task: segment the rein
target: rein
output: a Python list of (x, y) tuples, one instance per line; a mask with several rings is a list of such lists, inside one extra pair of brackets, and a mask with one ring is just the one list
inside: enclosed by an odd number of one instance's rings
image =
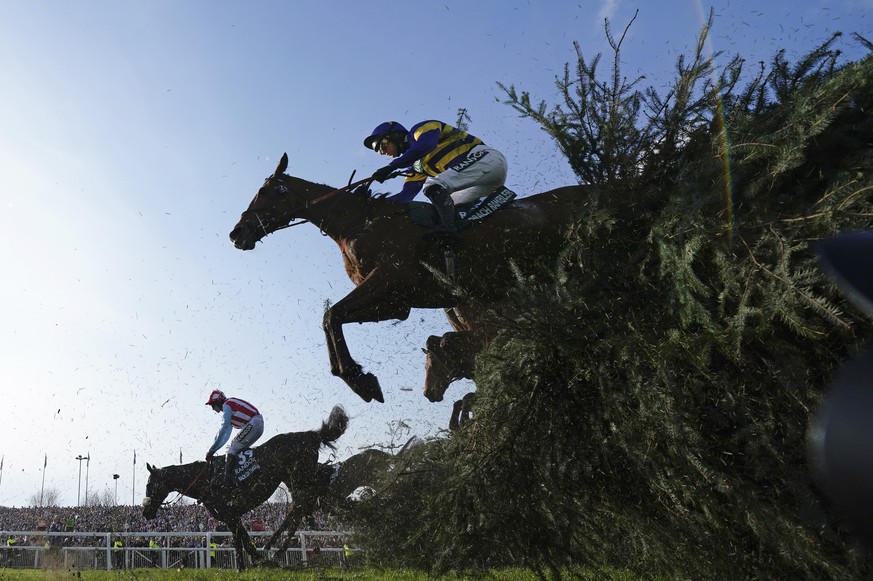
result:
[(307, 201), (304, 207), (307, 207), (330, 198), (339, 193), (353, 189), (360, 185), (373, 183), (374, 179), (373, 177), (369, 177), (347, 185), (343, 187), (326, 193), (311, 200)]
[[(304, 204), (293, 209), (289, 213), (294, 214), (309, 207), (327, 200), (343, 192), (348, 192), (359, 186), (366, 184), (370, 184), (375, 180), (372, 176), (355, 182), (350, 183), (343, 187), (327, 192), (309, 200), (306, 200)], [(256, 218), (260, 227), (265, 233), (265, 235), (284, 229), (309, 222), (309, 220), (303, 219), (296, 222), (292, 221), (287, 224), (282, 225), (269, 230), (261, 218), (257, 210), (246, 209), (243, 214), (251, 213)], [(399, 170), (389, 175), (387, 179), (403, 175), (408, 175), (404, 172)], [(281, 177), (287, 177), (283, 174), (274, 177), (279, 178), (281, 188), (287, 192), (287, 188), (281, 181)]]
[[(369, 177), (364, 179), (347, 185), (343, 187), (328, 192), (310, 200), (307, 200), (305, 204), (295, 209), (290, 213), (295, 213), (300, 210), (305, 209), (320, 202), (324, 201), (340, 193), (352, 190), (360, 185), (372, 183), (375, 178)], [(298, 222), (292, 222), (286, 225), (281, 226), (275, 229), (274, 232), (279, 230), (306, 223), (309, 220), (302, 220)], [(256, 214), (262, 229), (266, 230), (258, 215)]]
[(194, 478), (183, 491), (176, 493), (179, 495), (171, 501), (162, 503), (163, 506), (171, 506), (179, 502), (183, 496), (187, 496), (187, 494), (191, 489), (209, 468), (209, 463), (205, 463), (204, 467), (202, 468)]

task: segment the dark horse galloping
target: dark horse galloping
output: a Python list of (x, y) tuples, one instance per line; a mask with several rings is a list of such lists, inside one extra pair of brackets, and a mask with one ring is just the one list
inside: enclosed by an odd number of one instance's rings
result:
[[(360, 489), (365, 488), (372, 490), (392, 467), (396, 457), (377, 449), (366, 449), (336, 464), (326, 463), (320, 465), (317, 476), (312, 483), (310, 495), (317, 499), (318, 507), (324, 514), (339, 511), (347, 507), (351, 496)], [(285, 519), (264, 547), (264, 551), (268, 551), (272, 548), (274, 540), (279, 538), (293, 524), (289, 519)], [(293, 538), (292, 534), (285, 535), (285, 539), (279, 550), (285, 551)], [(304, 519), (310, 514), (300, 514)]]
[(475, 303), (500, 303), (506, 289), (514, 280), (513, 264), (524, 274), (532, 269), (552, 266), (563, 244), (563, 228), (572, 221), (582, 204), (583, 189), (579, 186), (564, 187), (513, 202), (478, 224), (461, 231), (457, 254), (457, 287), (452, 286), (439, 276), (445, 265), (444, 253), (436, 241), (422, 241), (427, 228), (413, 223), (408, 216), (408, 205), (331, 188), (284, 174), (288, 163), (287, 153), (256, 195), (229, 236), (237, 249), (250, 250), (265, 236), (288, 225), (293, 219), (306, 219), (338, 243), (347, 274), (357, 287), (326, 311), (323, 322), (332, 373), (345, 381), (364, 401), (385, 401), (377, 377), (364, 371), (351, 355), (342, 331), (343, 324), (407, 318), (412, 308), (444, 308), (455, 331), (427, 340), (425, 396), (432, 401), (441, 401), (448, 385), (457, 378), (471, 378), (473, 359), (491, 334), (483, 317), (471, 305)]
[(213, 517), (225, 523), (233, 536), (239, 568), (245, 569), (245, 550), (255, 563), (259, 556), (241, 520), (242, 515), (265, 502), (283, 482), (291, 492), (294, 503), (280, 529), (270, 540), (271, 545), (280, 532), (288, 529), (313, 512), (319, 489), (316, 485), (320, 476), (319, 451), (324, 447), (334, 448), (333, 443), (347, 430), (348, 418), (342, 407), (335, 406), (319, 430), (278, 434), (262, 445), (254, 448), (256, 461), (261, 468), (240, 484), (240, 489), (234, 494), (224, 490), (215, 491), (210, 488), (209, 467), (204, 461), (158, 468), (146, 464), (150, 474), (143, 503), (143, 514), (146, 519), (155, 519), (159, 507), (171, 491), (200, 501)]

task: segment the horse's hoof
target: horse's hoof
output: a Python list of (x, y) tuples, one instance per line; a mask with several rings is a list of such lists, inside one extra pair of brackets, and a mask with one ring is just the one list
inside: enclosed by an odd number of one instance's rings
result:
[(369, 402), (374, 399), (380, 403), (384, 403), (384, 397), (377, 378), (371, 373), (367, 373), (360, 376), (352, 388), (364, 401)]

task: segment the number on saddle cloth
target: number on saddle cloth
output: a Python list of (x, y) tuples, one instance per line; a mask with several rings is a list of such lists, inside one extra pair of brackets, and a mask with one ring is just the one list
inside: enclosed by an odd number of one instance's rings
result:
[[(456, 204), (457, 220), (457, 229), (459, 230), (468, 226), (473, 223), (481, 221), (512, 200), (516, 197), (516, 193), (502, 185), (486, 197), (466, 203)], [(416, 224), (430, 228), (437, 226), (441, 223), (431, 202), (410, 202), (409, 207), (410, 219)]]
[[(238, 461), (236, 465), (232, 467), (233, 475), (236, 480), (241, 483), (245, 481), (261, 469), (258, 463), (253, 449), (247, 449), (240, 452), (237, 456)], [(215, 463), (214, 472), (214, 477), (221, 479), (224, 473), (224, 465), (228, 456), (218, 459)]]
[(241, 482), (245, 481), (258, 471), (260, 470), (260, 467), (255, 456), (255, 451), (252, 449), (246, 449), (238, 454), (238, 465), (234, 470), (236, 478)]

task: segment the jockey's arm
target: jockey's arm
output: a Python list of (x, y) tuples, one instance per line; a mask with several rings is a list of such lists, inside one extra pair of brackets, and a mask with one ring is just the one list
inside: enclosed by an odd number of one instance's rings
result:
[(422, 158), (423, 156), (432, 151), (437, 147), (441, 135), (440, 126), (434, 123), (434, 128), (415, 135), (407, 150), (397, 157), (392, 160), (388, 165), (393, 168), (398, 169), (406, 168), (412, 166), (414, 162)]
[(403, 187), (400, 192), (388, 196), (387, 199), (397, 202), (410, 202), (421, 190), (426, 176), (422, 174), (415, 174), (406, 178)]
[(221, 426), (209, 451), (212, 455), (219, 450), (218, 449), (228, 441), (232, 430), (232, 425), (231, 420), (233, 413), (230, 407), (225, 404), (222, 409), (223, 417)]

